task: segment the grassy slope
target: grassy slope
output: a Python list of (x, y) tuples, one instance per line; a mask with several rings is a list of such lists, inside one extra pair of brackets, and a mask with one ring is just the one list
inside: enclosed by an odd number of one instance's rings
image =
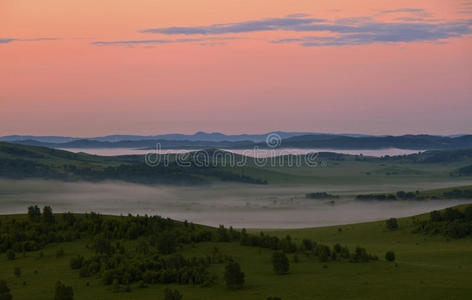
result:
[[(351, 248), (360, 245), (380, 257), (380, 261), (361, 264), (342, 262), (330, 262), (323, 264), (311, 257), (300, 256), (300, 263), (291, 263), (291, 270), (288, 275), (280, 276), (274, 275), (269, 260), (272, 251), (265, 249), (243, 247), (236, 243), (210, 243), (198, 244), (197, 248), (186, 247), (182, 252), (189, 255), (204, 255), (216, 246), (224, 254), (231, 255), (240, 262), (247, 279), (246, 287), (240, 291), (228, 291), (222, 281), (223, 265), (213, 265), (212, 268), (219, 277), (217, 284), (208, 288), (171, 285), (184, 294), (184, 299), (264, 299), (268, 296), (279, 296), (283, 299), (398, 299), (402, 298), (433, 299), (470, 299), (472, 295), (472, 287), (469, 282), (472, 275), (472, 238), (451, 241), (439, 236), (428, 236), (411, 233), (410, 225), (415, 217), (400, 219), (400, 229), (392, 232), (385, 229), (384, 222), (374, 222), (351, 225), (297, 230), (275, 230), (266, 232), (275, 235), (284, 236), (289, 233), (297, 242), (306, 237), (330, 245), (339, 242), (347, 245)], [(57, 245), (50, 245), (44, 251), (44, 257), (40, 259), (38, 252), (27, 253), (27, 257), (20, 257), (14, 261), (7, 261), (5, 255), (0, 256), (0, 278), (7, 279), (15, 299), (52, 299), (55, 280), (61, 280), (72, 286), (77, 299), (161, 299), (164, 285), (153, 285), (147, 288), (132, 287), (132, 293), (114, 293), (107, 287), (103, 286), (98, 278), (79, 278), (78, 272), (69, 268), (69, 258), (80, 253), (87, 256), (91, 253), (86, 247), (86, 240)], [(398, 266), (387, 262), (382, 258), (388, 249), (396, 252)], [(13, 270), (16, 265), (22, 268), (22, 275), (18, 278), (13, 277)], [(66, 253), (64, 257), (56, 258), (55, 253), (59, 247), (63, 247)]]
[[(463, 185), (470, 184), (472, 176), (450, 177), (451, 173), (462, 167), (472, 164), (472, 158), (468, 156), (460, 156), (456, 159), (433, 163), (415, 162), (413, 158), (399, 157), (395, 159), (382, 161), (372, 157), (367, 157), (359, 161), (357, 156), (347, 155), (338, 155), (343, 160), (337, 160), (329, 155), (317, 157), (318, 167), (307, 167), (303, 165), (304, 156), (300, 156), (302, 167), (288, 167), (287, 161), (294, 156), (284, 156), (285, 166), (271, 165), (269, 161), (265, 167), (257, 167), (253, 159), (248, 157), (244, 160), (242, 156), (234, 154), (235, 161), (244, 161), (248, 163), (243, 167), (222, 167), (221, 169), (267, 181), (271, 184), (382, 184), (386, 183), (407, 184), (429, 182), (433, 188), (435, 183), (451, 182), (451, 185)], [(93, 169), (124, 164), (144, 163), (144, 156), (136, 155), (111, 157), (91, 155), (83, 153), (73, 153), (65, 151), (41, 147), (29, 146), (0, 142), (0, 159), (23, 159), (45, 164), (62, 171), (62, 165), (69, 164), (82, 168), (89, 167)], [(427, 152), (423, 157), (427, 158), (437, 152), (446, 155), (448, 151)], [(202, 174), (197, 174), (210, 182), (219, 180), (211, 176), (207, 177)], [(321, 161), (327, 162), (327, 167), (321, 167)], [(170, 155), (170, 161), (174, 160), (176, 156)], [(215, 149), (207, 151), (211, 153)]]

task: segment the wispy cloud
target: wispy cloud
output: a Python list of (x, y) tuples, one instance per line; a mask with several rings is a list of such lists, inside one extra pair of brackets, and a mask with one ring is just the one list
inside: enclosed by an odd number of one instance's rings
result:
[(179, 43), (200, 43), (203, 45), (216, 45), (223, 44), (225, 40), (230, 40), (241, 39), (241, 37), (204, 37), (202, 38), (191, 38), (169, 39), (161, 39), (139, 40), (131, 40), (109, 41), (99, 41), (91, 42), (92, 45), (103, 46), (126, 46), (131, 47), (141, 45), (148, 47), (151, 45), (166, 44)]
[(418, 17), (400, 17), (393, 19), (399, 21), (412, 22), (439, 22), (443, 20), (443, 19), (426, 18)]
[[(338, 46), (359, 45), (376, 43), (415, 42), (443, 42), (448, 39), (460, 37), (472, 33), (472, 20), (464, 20), (443, 22), (439, 19), (433, 19), (429, 13), (422, 9), (408, 8), (401, 8), (389, 10), (383, 10), (372, 16), (348, 18), (341, 18), (333, 20), (314, 18), (307, 14), (294, 14), (279, 18), (274, 18), (246, 21), (234, 23), (215, 24), (207, 26), (154, 28), (141, 30), (140, 32), (168, 35), (218, 35), (273, 31), (325, 33), (323, 36), (313, 36), (302, 38), (288, 38), (269, 41), (273, 43), (298, 43), (303, 46)], [(378, 21), (378, 15), (405, 13), (410, 15), (394, 18), (395, 21)], [(325, 36), (326, 32), (333, 36)]]
[(297, 14), (296, 16), (291, 15), (281, 18), (274, 18), (258, 20), (254, 20), (234, 23), (219, 24), (215, 24), (207, 26), (183, 27), (177, 27), (155, 28), (141, 30), (140, 33), (156, 33), (170, 35), (178, 34), (191, 35), (229, 34), (234, 33), (245, 33), (265, 31), (288, 30), (295, 30), (303, 26), (327, 21), (323, 19), (307, 18), (308, 15), (304, 14)]
[(325, 36), (321, 37), (311, 36), (300, 38), (290, 38), (270, 41), (273, 43), (298, 43), (303, 46), (309, 47), (318, 46), (338, 46), (361, 45), (377, 43), (414, 42), (430, 42), (443, 41), (449, 38), (460, 37), (471, 32), (472, 21), (462, 21), (460, 22), (438, 23), (370, 23), (357, 26), (350, 32), (344, 31), (332, 31), (339, 33), (334, 36)]
[(46, 41), (61, 40), (61, 38), (57, 38), (53, 37), (55, 38), (28, 38), (24, 39), (10, 38), (0, 38), (0, 44), (4, 44), (14, 42), (29, 42)]
[(400, 13), (406, 13), (414, 15), (420, 17), (432, 17), (432, 15), (424, 10), (425, 9), (413, 8), (399, 8), (397, 9), (383, 10), (378, 13), (377, 15), (395, 14)]

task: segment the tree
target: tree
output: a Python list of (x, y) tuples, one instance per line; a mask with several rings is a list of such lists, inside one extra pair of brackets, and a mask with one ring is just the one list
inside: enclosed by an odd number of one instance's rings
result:
[(313, 248), (313, 242), (311, 240), (307, 239), (303, 239), (302, 243), (304, 248), (307, 250), (311, 251)]
[(54, 300), (73, 300), (73, 291), (71, 286), (67, 286), (60, 281), (58, 281), (55, 286), (55, 295)]
[(43, 209), (43, 213), (42, 215), (44, 223), (49, 224), (53, 224), (55, 221), (54, 214), (53, 216), (52, 208), (49, 206), (45, 206)]
[(398, 227), (398, 222), (396, 218), (391, 218), (386, 221), (386, 225), (387, 229), (392, 230), (397, 229)]
[(20, 267), (15, 267), (14, 269), (14, 273), (15, 277), (20, 277), (21, 275), (21, 271)]
[(228, 242), (230, 241), (230, 237), (226, 228), (222, 225), (220, 225), (217, 231), (217, 238), (219, 242)]
[(168, 288), (167, 287), (164, 291), (164, 300), (181, 300), (183, 296), (182, 296), (178, 290), (172, 290)]
[(275, 273), (280, 274), (284, 274), (288, 273), (290, 264), (288, 259), (284, 252), (274, 252), (271, 259)]
[(70, 263), (70, 267), (73, 269), (80, 269), (82, 266), (84, 261), (84, 257), (80, 255), (77, 256), (72, 258), (71, 257)]
[(36, 222), (40, 220), (41, 214), (40, 208), (36, 205), (32, 206), (29, 206), (28, 209), (28, 216), (31, 221)]
[(395, 255), (393, 251), (388, 251), (387, 253), (386, 251), (385, 258), (386, 260), (391, 262), (395, 261)]
[(12, 296), (10, 290), (7, 285), (5, 280), (0, 280), (0, 300), (11, 300), (12, 298)]
[(231, 261), (226, 265), (225, 269), (225, 273), (224, 276), (226, 283), (227, 287), (231, 289), (240, 289), (244, 285), (244, 281), (245, 275), (241, 270), (239, 263), (238, 263)]

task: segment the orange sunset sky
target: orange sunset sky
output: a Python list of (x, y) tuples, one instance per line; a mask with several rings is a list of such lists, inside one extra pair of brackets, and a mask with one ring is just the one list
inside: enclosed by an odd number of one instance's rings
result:
[(385, 134), (421, 133), (440, 134), (472, 133), (472, 2), (451, 0), (392, 1), (382, 0), (286, 0), (253, 0), (249, 1), (193, 0), (99, 0), (66, 1), (62, 0), (0, 0), (0, 136), (13, 134), (87, 136), (126, 134), (192, 133), (198, 131), (233, 133), (259, 133), (271, 130)]

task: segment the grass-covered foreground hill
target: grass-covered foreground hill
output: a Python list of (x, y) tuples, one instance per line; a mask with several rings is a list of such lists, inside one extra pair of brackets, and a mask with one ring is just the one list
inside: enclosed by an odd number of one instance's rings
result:
[[(339, 226), (298, 230), (250, 231), (207, 227), (155, 217), (112, 216), (65, 214), (52, 214), (50, 209), (29, 208), (27, 215), (0, 216), (0, 275), (14, 299), (54, 299), (57, 281), (72, 289), (73, 299), (178, 299), (177, 293), (188, 299), (470, 299), (472, 295), (470, 280), (472, 273), (472, 205), (403, 219)], [(459, 229), (463, 234), (459, 236), (450, 234)], [(172, 291), (164, 298), (166, 287)]]

